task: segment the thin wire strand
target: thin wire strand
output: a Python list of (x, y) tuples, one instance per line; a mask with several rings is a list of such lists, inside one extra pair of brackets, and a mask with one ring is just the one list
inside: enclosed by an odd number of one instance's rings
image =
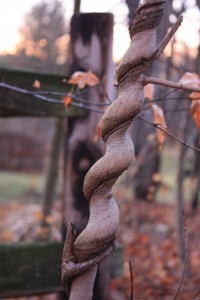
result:
[(173, 138), (183, 145), (186, 146), (191, 149), (195, 151), (200, 152), (200, 148), (198, 148), (187, 143), (182, 140), (174, 134), (170, 132), (166, 129), (164, 129), (163, 127), (159, 127), (162, 125), (161, 124), (157, 124), (153, 123), (148, 120), (143, 118), (141, 114), (136, 116), (138, 117), (137, 118), (142, 121), (147, 123), (152, 126), (157, 128), (158, 129), (162, 131), (167, 135)]
[[(36, 92), (29, 91), (18, 87), (3, 83), (0, 83), (0, 87), (6, 88), (10, 90), (18, 92), (23, 94), (32, 95), (34, 98), (39, 99), (45, 102), (51, 103), (58, 104), (63, 106), (64, 104), (61, 100), (44, 96), (43, 95)], [(104, 114), (105, 110), (96, 108), (93, 108), (84, 104), (86, 102), (81, 103), (77, 103), (73, 102), (70, 104), (75, 107), (82, 108), (91, 111)], [(88, 104), (91, 104), (92, 102), (87, 101)], [(64, 94), (65, 96), (67, 95), (65, 94)], [(106, 106), (105, 104), (104, 106)]]
[[(40, 99), (45, 100), (51, 103), (58, 103), (62, 104), (61, 101), (61, 99), (56, 99), (43, 96), (43, 95), (47, 95), (64, 96), (68, 96), (68, 95), (73, 99), (77, 100), (80, 102), (92, 105), (105, 107), (106, 106), (111, 105), (108, 103), (102, 103), (94, 102), (75, 96), (77, 95), (72, 95), (68, 93), (55, 92), (47, 91), (36, 91), (38, 92), (33, 91), (29, 91), (25, 89), (20, 88), (12, 85), (0, 82), (0, 87), (6, 88), (11, 90), (25, 94), (31, 95), (35, 97)], [(78, 105), (77, 107), (79, 107)]]

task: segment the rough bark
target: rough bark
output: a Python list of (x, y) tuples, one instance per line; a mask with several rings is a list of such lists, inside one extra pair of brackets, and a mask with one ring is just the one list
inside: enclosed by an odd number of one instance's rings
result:
[[(133, 145), (127, 130), (134, 118), (141, 109), (143, 102), (143, 72), (146, 68), (154, 59), (156, 55), (156, 29), (162, 17), (162, 5), (163, 1), (146, 1), (138, 8), (136, 17), (130, 28), (131, 44), (118, 67), (116, 72), (118, 84), (118, 97), (106, 111), (101, 121), (102, 137), (106, 144), (106, 152), (104, 156), (94, 164), (87, 174), (84, 181), (84, 191), (85, 197), (90, 201), (90, 215), (88, 223), (83, 232), (76, 238), (70, 253), (71, 262), (63, 260), (63, 276), (64, 282), (71, 279), (70, 300), (81, 299), (85, 300), (92, 299), (92, 287), (96, 273), (97, 266), (92, 267), (89, 263), (87, 272), (84, 267), (81, 273), (81, 266), (89, 261), (93, 258), (102, 256), (112, 246), (115, 235), (119, 225), (119, 213), (117, 204), (112, 193), (112, 188), (117, 179), (129, 166), (133, 159), (134, 151)], [(73, 270), (69, 270), (72, 262), (76, 266), (80, 266), (79, 273), (74, 276)]]
[[(152, 180), (154, 174), (159, 172), (160, 164), (160, 156), (157, 143), (152, 143), (151, 151), (149, 151), (147, 156), (145, 156), (144, 162), (138, 170), (137, 173), (128, 180), (128, 184), (131, 185), (135, 193), (135, 198), (138, 200), (146, 200), (144, 201), (154, 200), (156, 191), (157, 191), (158, 183)], [(142, 125), (140, 120), (136, 120), (132, 125), (130, 129), (130, 135), (134, 141), (136, 161), (139, 159), (140, 155), (149, 144), (148, 141), (148, 134), (156, 134), (156, 129), (143, 122)], [(135, 1), (131, 0), (125, 0), (129, 10), (128, 18), (130, 24), (134, 19), (136, 15), (136, 10), (139, 4), (139, 0)], [(152, 122), (153, 118), (151, 110), (143, 112), (145, 118)], [(162, 32), (161, 28), (164, 26), (159, 26), (159, 29), (157, 33), (160, 37), (160, 31)], [(152, 74), (152, 66), (148, 72), (149, 75)], [(164, 24), (163, 20), (160, 22)], [(150, 193), (149, 191), (154, 191)], [(163, 33), (161, 36), (163, 37)], [(155, 70), (155, 64), (154, 67)]]
[[(95, 163), (86, 175), (84, 183), (84, 192), (85, 196), (90, 202), (90, 215), (88, 223), (84, 231), (75, 239), (73, 232), (69, 231), (67, 237), (67, 241), (72, 240), (69, 235), (73, 235), (75, 242), (72, 244), (67, 242), (64, 250), (62, 269), (62, 277), (64, 285), (70, 281), (70, 299), (76, 299), (83, 291), (82, 299), (92, 299), (92, 292), (91, 288), (96, 274), (96, 265), (109, 254), (114, 245), (115, 235), (119, 222), (119, 214), (118, 207), (112, 193), (112, 187), (118, 178), (129, 166), (132, 160), (133, 150), (133, 145), (127, 131), (134, 117), (140, 112), (143, 100), (143, 87), (148, 82), (143, 74), (143, 72), (162, 52), (182, 21), (182, 15), (177, 21), (171, 30), (156, 49), (156, 29), (162, 16), (162, 7), (163, 1), (157, 1), (149, 2), (147, 1), (137, 9), (137, 17), (130, 29), (130, 34), (132, 42), (116, 72), (118, 83), (118, 97), (106, 111), (101, 121), (100, 125), (102, 132), (102, 137), (107, 147), (104, 157)], [(70, 259), (65, 260), (65, 249), (69, 254)], [(157, 78), (155, 82), (160, 82)]]
[[(96, 74), (100, 79), (102, 84), (96, 87), (89, 88), (82, 96), (82, 97), (91, 101), (102, 103), (108, 102), (105, 96), (105, 89), (110, 96), (114, 87), (111, 85), (113, 76), (112, 45), (113, 17), (112, 14), (102, 14), (92, 13), (90, 14), (82, 14), (74, 15), (71, 22), (71, 72), (82, 70), (86, 71), (90, 70)], [(102, 115), (92, 112), (88, 112), (84, 118), (80, 119), (69, 120), (68, 124), (69, 126), (68, 136), (69, 138), (65, 156), (66, 160), (65, 175), (65, 209), (65, 224), (72, 222), (77, 233), (80, 233), (86, 225), (89, 215), (89, 205), (83, 193), (83, 183), (85, 175), (93, 164), (103, 155), (104, 145), (102, 141), (98, 143), (94, 141), (95, 132)], [(108, 290), (109, 268), (108, 262), (104, 261), (95, 284), (94, 295), (94, 300), (104, 300), (108, 299)], [(82, 299), (82, 297), (78, 297), (75, 299)]]

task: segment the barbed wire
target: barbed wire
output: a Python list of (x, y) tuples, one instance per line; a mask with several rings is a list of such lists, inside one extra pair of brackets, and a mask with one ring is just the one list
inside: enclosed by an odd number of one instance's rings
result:
[[(22, 88), (15, 86), (2, 82), (0, 82), (0, 87), (13, 91), (24, 94), (33, 96), (37, 100), (49, 103), (53, 103), (61, 105), (65, 107), (63, 100), (63, 98), (67, 96), (71, 97), (74, 101), (72, 101), (70, 105), (79, 108), (94, 112), (104, 114), (106, 107), (110, 106), (110, 102), (104, 103), (94, 102), (75, 95), (68, 92), (68, 93), (49, 91), (32, 91)], [(138, 119), (151, 125), (164, 132), (169, 136), (173, 138), (183, 145), (195, 151), (200, 152), (200, 148), (193, 146), (182, 140), (174, 134), (170, 132), (166, 129), (161, 128), (159, 125), (152, 122), (143, 118), (141, 114), (138, 117)], [(150, 102), (166, 101), (171, 100), (179, 100), (184, 98), (180, 97), (166, 97), (178, 90), (176, 88), (172, 91), (168, 92), (162, 95), (163, 98), (156, 98), (150, 101), (145, 101), (145, 104), (149, 105)], [(59, 99), (51, 98), (44, 95), (49, 95), (63, 97)], [(177, 112), (186, 111), (190, 107), (184, 108), (178, 110)], [(96, 108), (91, 106), (105, 107), (105, 109)], [(146, 107), (144, 106), (144, 110), (148, 109), (151, 107)], [(183, 99), (186, 100), (190, 100), (188, 97)], [(79, 101), (79, 103), (75, 102), (75, 101)], [(167, 112), (173, 112), (172, 110)]]

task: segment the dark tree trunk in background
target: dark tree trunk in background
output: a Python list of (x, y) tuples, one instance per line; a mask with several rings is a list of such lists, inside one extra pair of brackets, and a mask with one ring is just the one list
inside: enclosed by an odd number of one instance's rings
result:
[[(112, 43), (113, 21), (113, 14), (101, 13), (103, 14), (91, 13), (85, 14), (73, 15), (71, 23), (71, 73), (79, 70), (86, 71), (90, 70), (100, 78), (102, 84), (95, 87), (88, 88), (86, 92), (82, 94), (82, 97), (91, 101), (104, 103), (107, 99), (105, 97), (105, 89), (110, 96), (113, 84)], [(104, 145), (102, 142), (94, 142), (95, 131), (101, 116), (99, 113), (88, 111), (86, 116), (81, 119), (69, 119), (69, 135), (68, 146), (65, 155), (65, 170), (64, 213), (65, 225), (69, 222), (73, 223), (76, 230), (79, 234), (83, 230), (87, 222), (89, 214), (89, 209), (88, 202), (85, 198), (82, 190), (84, 178), (87, 172), (94, 163), (102, 156)], [(104, 300), (108, 299), (107, 291), (109, 275), (108, 261), (104, 261), (100, 267), (94, 292), (94, 300)]]
[[(193, 192), (192, 191), (191, 204), (191, 208), (193, 213), (195, 212), (199, 204), (200, 190), (200, 154), (197, 152), (195, 152), (194, 155), (193, 172), (193, 176), (197, 177), (196, 178), (195, 186)], [(200, 45), (199, 43), (197, 55), (194, 63), (195, 68), (195, 72), (198, 74), (200, 74)], [(200, 134), (195, 124), (194, 140), (194, 144), (196, 147), (200, 147)], [(197, 1), (197, 4), (200, 10), (200, 1)], [(199, 34), (200, 36), (200, 32), (199, 30)]]
[[(154, 200), (155, 194), (159, 185), (159, 181), (153, 179), (159, 178), (153, 175), (159, 172), (161, 160), (161, 155), (158, 150), (158, 146), (156, 142), (152, 138), (152, 143), (149, 142), (149, 137), (153, 134), (157, 134), (155, 128), (138, 120), (134, 120), (133, 128), (131, 130), (131, 135), (134, 141), (135, 147), (136, 157), (138, 161), (141, 153), (143, 153), (146, 146), (148, 151), (146, 158), (141, 166), (138, 170), (133, 179), (133, 188), (135, 192), (135, 197), (138, 199), (150, 201)], [(157, 32), (157, 39), (159, 44), (163, 38), (166, 34), (168, 29), (172, 24), (170, 23), (169, 16), (172, 14), (176, 16), (180, 14), (184, 9), (183, 5), (179, 11), (174, 11), (172, 4), (173, 0), (168, 0), (165, 4), (164, 14), (160, 25)], [(166, 72), (167, 68), (167, 59), (163, 54), (158, 61), (155, 61), (153, 65), (148, 69), (146, 73), (149, 76), (158, 77), (165, 76), (162, 74), (172, 75), (168, 72)], [(135, 15), (135, 11), (139, 2), (134, 0), (125, 0), (129, 10), (129, 22), (131, 22)], [(149, 121), (153, 123), (153, 116), (151, 110), (147, 111), (143, 111), (143, 117)], [(158, 97), (166, 91), (163, 87), (155, 86), (155, 97)], [(164, 108), (172, 105), (170, 101), (165, 103), (164, 104), (160, 103)], [(167, 122), (169, 117), (166, 114)], [(170, 76), (166, 79), (172, 79)]]
[[(140, 161), (140, 157), (144, 155), (144, 158), (137, 170), (132, 179), (132, 182), (135, 193), (135, 199), (140, 200), (153, 201), (155, 197), (155, 194), (159, 185), (158, 177), (154, 175), (159, 173), (160, 157), (158, 149), (158, 145), (156, 139), (156, 129), (148, 124), (141, 121), (142, 120), (135, 119), (130, 129), (130, 134), (133, 139), (135, 148), (135, 153), (137, 160), (136, 164)], [(143, 113), (143, 118), (149, 121), (153, 122), (153, 114), (152, 110), (145, 110)], [(141, 154), (145, 151), (146, 155)]]
[[(186, 244), (184, 233), (185, 224), (184, 215), (184, 187), (185, 171), (184, 164), (185, 158), (188, 148), (184, 146), (180, 146), (180, 150), (178, 164), (177, 185), (177, 226), (178, 244), (178, 248), (180, 260), (183, 264), (185, 262), (186, 256), (186, 247), (185, 242)], [(192, 126), (191, 117), (189, 111), (185, 114), (185, 115), (182, 132), (183, 132), (182, 136), (182, 140), (186, 141), (187, 139), (188, 133), (192, 131), (191, 124)]]
[(81, 0), (74, 0), (74, 14), (81, 12), (80, 11)]
[[(191, 200), (191, 206), (192, 212), (195, 212), (199, 204), (200, 190), (200, 156), (199, 152), (196, 152), (194, 153), (193, 174), (192, 174), (195, 178), (195, 184), (194, 189), (192, 193)], [(200, 147), (199, 142), (200, 136), (197, 128), (195, 128), (195, 131), (194, 144), (196, 147)]]
[[(158, 185), (158, 182), (153, 179), (156, 178), (152, 175), (159, 173), (160, 161), (160, 156), (158, 150), (158, 146), (154, 139), (150, 143), (147, 137), (151, 134), (156, 134), (155, 128), (139, 120), (134, 120), (133, 124), (130, 130), (130, 134), (134, 142), (135, 148), (135, 154), (138, 161), (140, 155), (145, 149), (145, 147), (148, 147), (148, 154), (143, 162), (137, 172), (132, 179), (132, 183), (135, 194), (136, 199), (141, 200), (150, 201), (154, 200)], [(131, 24), (135, 16), (135, 12), (137, 8), (140, 1), (130, 0), (125, 0), (129, 10), (128, 18), (129, 16), (129, 23)], [(152, 111), (143, 111), (143, 117), (149, 121), (153, 122), (153, 116)], [(148, 70), (148, 76), (152, 75), (153, 71), (152, 68)], [(165, 35), (161, 32), (162, 37)], [(157, 63), (155, 61), (154, 65)]]
[(140, 1), (138, 0), (125, 0), (128, 7), (129, 12), (128, 13), (129, 25), (131, 25), (135, 17), (136, 13), (135, 13), (138, 7)]

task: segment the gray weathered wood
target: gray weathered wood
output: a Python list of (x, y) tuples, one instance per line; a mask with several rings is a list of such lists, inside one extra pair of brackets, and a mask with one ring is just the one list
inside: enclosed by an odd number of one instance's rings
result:
[[(0, 299), (7, 297), (15, 297), (61, 291), (63, 290), (61, 282), (61, 262), (63, 247), (63, 243), (32, 243), (28, 244), (20, 243), (15, 244), (0, 244)], [(111, 257), (111, 273), (112, 277), (116, 277), (122, 275), (122, 249), (118, 248), (113, 253)]]
[[(41, 100), (36, 98), (31, 95), (22, 94), (22, 93), (10, 90), (6, 88), (0, 87), (0, 117), (23, 116), (51, 117), (79, 117), (85, 115), (85, 110), (83, 109), (71, 107), (69, 111), (66, 111), (63, 104), (61, 98), (61, 104), (44, 102)], [(64, 76), (52, 74), (47, 74), (37, 73), (33, 71), (27, 70), (10, 69), (0, 68), (0, 81), (15, 86), (28, 90), (37, 91), (33, 88), (33, 84), (35, 80), (39, 80), (41, 84), (41, 89), (44, 90), (50, 91), (67, 93), (69, 90), (69, 86), (62, 82)]]

